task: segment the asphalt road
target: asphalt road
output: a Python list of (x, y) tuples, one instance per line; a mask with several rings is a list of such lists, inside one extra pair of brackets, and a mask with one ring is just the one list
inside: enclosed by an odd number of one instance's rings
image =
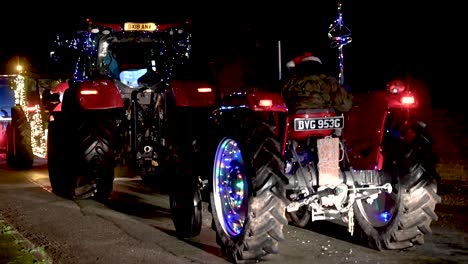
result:
[[(104, 204), (92, 200), (72, 201), (63, 199), (51, 193), (45, 160), (38, 159), (30, 171), (13, 171), (8, 168), (4, 160), (0, 160), (0, 217), (4, 218), (33, 245), (43, 247), (54, 263), (72, 264), (93, 263), (228, 263), (221, 255), (220, 250), (215, 241), (215, 236), (211, 228), (211, 215), (206, 211), (208, 205), (204, 203), (203, 226), (201, 234), (195, 238), (183, 240), (176, 238), (169, 210), (169, 198), (156, 188), (145, 186), (139, 177), (122, 172), (114, 183), (114, 190), (108, 202)], [(285, 231), (285, 240), (281, 245), (279, 254), (271, 256), (265, 262), (269, 264), (311, 263), (468, 263), (468, 222), (466, 202), (468, 195), (461, 190), (456, 194), (450, 193), (442, 194), (442, 204), (435, 209), (440, 219), (432, 224), (433, 235), (426, 236), (425, 244), (406, 251), (377, 251), (356, 244), (351, 241), (345, 227), (323, 221), (305, 229), (287, 225)]]

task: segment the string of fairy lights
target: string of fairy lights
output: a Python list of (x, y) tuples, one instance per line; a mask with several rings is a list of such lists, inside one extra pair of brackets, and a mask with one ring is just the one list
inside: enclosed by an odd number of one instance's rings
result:
[(344, 67), (343, 60), (344, 62), (343, 51), (343, 47), (348, 44), (352, 41), (350, 29), (344, 24), (343, 19), (342, 10), (341, 12), (342, 6), (342, 1), (338, 1), (338, 16), (332, 24), (330, 24), (329, 29), (328, 36), (331, 41), (331, 48), (338, 48), (339, 70), (340, 70), (339, 75), (339, 80), (340, 84), (344, 85)]
[(31, 138), (33, 154), (38, 157), (45, 158), (47, 153), (47, 149), (46, 138), (47, 134), (43, 127), (43, 122), (42, 113), (39, 105), (36, 104), (33, 111), (29, 110), (27, 116), (31, 125)]

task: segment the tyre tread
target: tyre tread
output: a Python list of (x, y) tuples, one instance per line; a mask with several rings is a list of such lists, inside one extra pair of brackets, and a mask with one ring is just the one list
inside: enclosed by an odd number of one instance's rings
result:
[[(281, 169), (283, 164), (279, 150), (280, 143), (271, 136), (265, 136), (265, 130), (261, 126), (253, 130), (244, 143), (245, 149), (241, 149), (244, 154), (244, 162), (247, 162), (252, 169), (252, 176), (251, 180), (252, 188), (249, 200), (249, 214), (242, 233), (238, 237), (232, 238), (225, 234), (216, 215), (216, 208), (212, 205), (212, 209), (213, 220), (212, 227), (216, 233), (217, 241), (221, 248), (223, 253), (232, 261), (236, 263), (255, 262), (262, 260), (266, 255), (279, 253), (279, 242), (284, 240), (283, 228), (288, 222), (286, 216), (286, 203), (284, 187), (284, 176)], [(214, 204), (214, 195), (211, 191), (211, 204)]]
[(407, 174), (400, 179), (399, 186), (400, 199), (397, 203), (398, 209), (394, 216), (395, 218), (385, 226), (376, 228), (371, 225), (360, 212), (357, 206), (355, 212), (356, 221), (359, 226), (361, 236), (368, 241), (369, 246), (378, 250), (390, 250), (411, 248), (415, 245), (420, 245), (424, 243), (424, 236), (432, 233), (430, 225), (434, 221), (438, 219), (435, 210), (436, 204), (441, 202), (441, 197), (436, 193), (438, 183), (440, 178), (435, 169), (435, 155), (432, 150), (432, 141), (428, 140), (426, 136), (421, 133), (410, 145), (402, 163), (407, 167)]

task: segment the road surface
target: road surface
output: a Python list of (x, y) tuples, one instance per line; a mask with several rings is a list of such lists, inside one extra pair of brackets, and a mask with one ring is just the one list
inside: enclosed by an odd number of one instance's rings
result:
[[(227, 263), (215, 241), (215, 233), (211, 229), (211, 215), (207, 211), (207, 204), (203, 204), (203, 227), (200, 235), (191, 239), (181, 240), (176, 237), (170, 214), (168, 196), (157, 188), (145, 186), (139, 177), (121, 171), (114, 183), (114, 190), (108, 202), (104, 204), (92, 200), (72, 201), (61, 198), (51, 193), (47, 170), (46, 161), (42, 159), (37, 159), (32, 170), (24, 171), (15, 171), (8, 168), (4, 160), (0, 160), (0, 217), (5, 219), (35, 246), (43, 247), (54, 263), (72, 264), (93, 263)], [(287, 226), (285, 230), (285, 240), (280, 247), (280, 253), (266, 259), (266, 263), (276, 264), (325, 263), (329, 264), (342, 263), (468, 263), (468, 220), (465, 202), (468, 195), (460, 192), (457, 197), (442, 194), (442, 204), (435, 209), (440, 219), (432, 224), (433, 235), (426, 236), (425, 244), (406, 251), (389, 251), (379, 252), (352, 242), (346, 228), (329, 222), (314, 223), (311, 227), (303, 228)]]

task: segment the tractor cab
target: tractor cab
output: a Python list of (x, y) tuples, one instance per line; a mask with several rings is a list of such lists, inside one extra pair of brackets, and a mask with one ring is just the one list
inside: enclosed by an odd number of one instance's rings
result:
[(68, 59), (74, 63), (73, 80), (80, 81), (101, 77), (107, 77), (119, 82), (119, 85), (129, 88), (139, 88), (144, 85), (151, 86), (167, 80), (171, 75), (171, 71), (175, 64), (183, 63), (188, 59), (190, 51), (190, 34), (187, 28), (189, 24), (185, 22), (172, 24), (138, 23), (107, 24), (88, 20), (88, 30), (78, 32), (72, 39), (56, 41), (55, 46), (58, 52), (52, 52), (55, 60), (63, 61)]

